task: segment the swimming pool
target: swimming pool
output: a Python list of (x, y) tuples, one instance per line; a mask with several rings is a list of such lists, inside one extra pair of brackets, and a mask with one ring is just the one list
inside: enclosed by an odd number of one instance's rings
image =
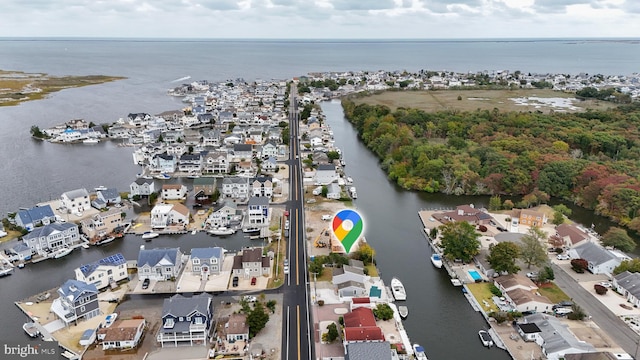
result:
[(475, 270), (468, 270), (469, 275), (471, 276), (474, 281), (482, 280), (482, 278), (480, 274)]

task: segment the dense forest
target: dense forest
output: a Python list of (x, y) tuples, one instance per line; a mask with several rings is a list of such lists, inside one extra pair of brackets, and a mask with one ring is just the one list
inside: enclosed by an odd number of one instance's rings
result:
[(508, 112), (479, 110), (471, 112), (449, 111), (430, 113), (415, 109), (399, 108), (393, 113), (387, 106), (358, 104), (347, 98), (342, 101), (346, 117), (357, 129), (360, 138), (381, 160), (381, 165), (390, 178), (406, 189), (453, 194), (523, 195), (521, 206), (528, 206), (550, 196), (566, 199), (584, 207), (593, 210), (635, 230), (640, 230), (640, 104), (623, 105), (611, 110), (574, 113)]

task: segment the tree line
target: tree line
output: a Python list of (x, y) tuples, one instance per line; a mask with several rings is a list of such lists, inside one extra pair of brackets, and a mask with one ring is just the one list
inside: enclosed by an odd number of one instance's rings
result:
[(383, 105), (358, 104), (346, 97), (342, 102), (346, 118), (353, 124), (364, 144), (380, 158), (382, 167), (390, 178), (406, 189), (462, 195), (516, 195), (540, 198), (556, 197), (568, 200), (636, 230), (640, 229), (640, 104), (634, 103), (607, 110), (589, 110), (579, 113), (503, 112), (497, 109), (466, 112), (453, 110), (430, 113), (418, 109), (400, 108), (394, 111)]

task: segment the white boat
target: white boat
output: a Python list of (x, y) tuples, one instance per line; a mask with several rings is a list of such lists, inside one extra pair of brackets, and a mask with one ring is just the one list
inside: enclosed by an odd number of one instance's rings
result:
[(491, 336), (488, 332), (484, 330), (480, 330), (478, 333), (482, 343), (483, 343), (483, 345), (490, 348), (491, 347), (494, 345), (493, 340)]
[(146, 240), (149, 240), (159, 236), (159, 234), (154, 232), (148, 231), (144, 233), (143, 232), (142, 238)]
[(143, 176), (139, 176), (144, 179), (149, 180), (153, 179), (153, 176), (149, 175), (141, 175)]
[(102, 191), (107, 190), (107, 187), (105, 186), (101, 186), (103, 185), (96, 187), (93, 189), (96, 191)]
[(191, 179), (195, 179), (200, 178), (200, 175), (196, 173), (191, 173), (187, 175), (187, 178)]
[(116, 313), (112, 313), (108, 315), (107, 315), (103, 324), (105, 328), (106, 327), (109, 327), (114, 323), (118, 316), (118, 314)]
[(416, 343), (412, 345), (414, 346), (413, 347), (414, 352), (416, 360), (428, 360), (428, 359), (425, 353), (424, 348), (420, 345)]
[(171, 176), (169, 174), (163, 173), (162, 174), (156, 175), (155, 178), (161, 180), (166, 180), (171, 179)]
[(198, 230), (193, 230), (191, 233), (191, 235), (196, 235), (197, 231)]
[(431, 255), (431, 261), (434, 266), (439, 269), (442, 268), (443, 264), (442, 259), (440, 255), (436, 253), (435, 253)]
[(398, 306), (398, 310), (399, 314), (402, 319), (406, 319), (408, 316), (408, 307), (406, 306)]
[(90, 247), (91, 246), (87, 243), (84, 243), (81, 245), (83, 249), (89, 249)]
[(220, 228), (216, 228), (208, 230), (209, 233), (213, 235), (230, 235), (235, 233), (235, 230), (233, 229), (228, 228), (224, 227), (218, 227)]
[(37, 338), (40, 334), (40, 333), (35, 323), (31, 322), (30, 322), (23, 324), (23, 329), (28, 336), (32, 338)]
[(52, 255), (53, 258), (56, 259), (63, 257), (71, 253), (73, 249), (72, 249), (68, 247), (64, 247), (55, 251)]
[(353, 179), (351, 177), (347, 177), (346, 179), (346, 183), (349, 185), (351, 185), (353, 183)]
[(393, 296), (397, 301), (403, 301), (407, 298), (405, 289), (403, 285), (400, 280), (394, 277), (391, 281), (391, 288)]
[(100, 246), (111, 242), (115, 240), (115, 237), (106, 237), (108, 238), (104, 238), (96, 242), (96, 245)]
[(248, 228), (244, 228), (241, 230), (245, 233), (252, 233), (259, 232), (260, 230), (260, 228), (254, 227), (250, 227)]
[(0, 277), (8, 276), (12, 274), (13, 270), (13, 267), (7, 266), (4, 266), (0, 267)]
[(99, 142), (99, 140), (98, 139), (90, 138), (91, 139), (86, 139), (82, 141), (84, 145), (85, 144), (98, 144)]

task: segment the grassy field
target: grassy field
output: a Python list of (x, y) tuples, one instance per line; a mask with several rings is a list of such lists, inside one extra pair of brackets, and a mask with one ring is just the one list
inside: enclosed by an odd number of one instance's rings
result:
[[(528, 101), (528, 105), (517, 105), (511, 98), (528, 98), (533, 97), (551, 99), (562, 99), (575, 98), (574, 94), (565, 93), (546, 89), (518, 89), (516, 90), (448, 90), (426, 91), (389, 91), (353, 100), (357, 103), (364, 103), (374, 105), (385, 105), (394, 110), (399, 107), (420, 109), (429, 112), (448, 110), (473, 111), (478, 109), (489, 110), (497, 108), (503, 111), (534, 111), (538, 110), (547, 113), (551, 110), (562, 112), (562, 108), (554, 108), (535, 101)], [(566, 109), (567, 112), (578, 111), (583, 111), (587, 109), (606, 109), (615, 106), (611, 103), (594, 100), (580, 101), (576, 100), (571, 104), (579, 109), (573, 110)], [(457, 100), (460, 95), (461, 100)]]
[[(498, 307), (497, 306), (492, 299), (493, 295), (490, 290), (490, 283), (480, 282), (482, 283), (471, 283), (466, 285), (476, 300), (483, 308), (486, 312), (497, 311)], [(484, 304), (485, 300), (490, 306), (485, 308)]]
[(28, 101), (41, 99), (52, 93), (69, 88), (73, 88), (97, 84), (124, 79), (123, 77), (118, 77), (98, 75), (53, 77), (38, 73), (27, 73), (16, 71), (8, 71), (0, 70), (0, 106), (11, 106), (16, 105), (24, 101)]
[(556, 303), (566, 300), (570, 300), (570, 297), (563, 292), (558, 286), (553, 283), (549, 283), (542, 286), (538, 289), (540, 294), (547, 297), (551, 302)]

